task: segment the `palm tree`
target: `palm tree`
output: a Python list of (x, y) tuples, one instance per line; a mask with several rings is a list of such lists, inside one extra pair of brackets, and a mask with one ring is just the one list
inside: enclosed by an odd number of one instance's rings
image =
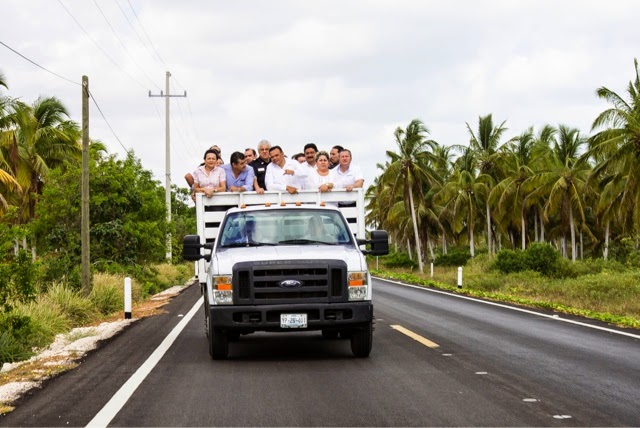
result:
[(617, 172), (598, 176), (599, 180), (596, 184), (599, 188), (599, 196), (596, 209), (597, 216), (600, 222), (604, 224), (604, 239), (603, 258), (607, 261), (609, 253), (609, 246), (611, 230), (611, 223), (616, 224), (625, 224), (619, 219), (621, 203), (621, 196), (624, 192), (624, 180), (621, 179), (621, 174)]
[[(492, 181), (494, 182), (498, 181), (498, 169), (496, 163), (496, 154), (499, 147), (502, 134), (508, 129), (504, 127), (506, 121), (495, 127), (493, 123), (492, 114), (488, 114), (487, 116), (479, 117), (477, 134), (473, 132), (469, 124), (466, 123), (467, 129), (471, 136), (470, 143), (473, 150), (478, 161), (478, 166), (480, 170), (480, 175), (487, 179), (490, 186)], [(491, 244), (492, 238), (490, 205), (487, 198), (486, 205), (487, 242), (488, 252), (492, 254), (492, 248)]]
[[(366, 196), (368, 202), (366, 220), (368, 224), (373, 225), (377, 228), (381, 228), (386, 230), (390, 233), (392, 242), (397, 246), (398, 242), (408, 242), (405, 224), (410, 223), (410, 216), (407, 214), (402, 196), (405, 192), (398, 192), (393, 196), (392, 189), (383, 179), (383, 175), (374, 178), (374, 184), (367, 189)], [(378, 168), (383, 171), (387, 170), (390, 164), (388, 161), (385, 165), (377, 164)], [(411, 252), (409, 246), (409, 255), (411, 258)]]
[(441, 221), (442, 217), (442, 206), (435, 204), (436, 196), (442, 188), (443, 184), (449, 180), (453, 170), (453, 155), (452, 150), (455, 149), (451, 146), (443, 146), (438, 144), (433, 153), (434, 157), (433, 164), (437, 175), (440, 181), (437, 185), (432, 187), (429, 195), (432, 200), (430, 212), (436, 217), (431, 221), (438, 226), (439, 231), (442, 235), (442, 250), (443, 254), (447, 254), (447, 233), (445, 229), (446, 224)]
[(509, 224), (513, 221), (516, 213), (518, 213), (521, 233), (521, 249), (526, 250), (526, 216), (527, 208), (526, 199), (529, 193), (524, 185), (527, 179), (535, 175), (532, 167), (533, 159), (533, 147), (535, 143), (533, 128), (531, 127), (507, 143), (499, 157), (506, 177), (491, 190), (489, 199), (497, 208), (497, 214), (499, 218), (506, 218)]
[(474, 232), (477, 216), (478, 207), (483, 205), (484, 199), (488, 194), (487, 176), (483, 174), (476, 175), (476, 159), (471, 148), (466, 148), (462, 156), (457, 160), (455, 169), (448, 182), (444, 184), (441, 191), (436, 196), (436, 200), (444, 206), (441, 216), (445, 220), (449, 221), (452, 226), (453, 232), (457, 234), (467, 226), (471, 258), (475, 256)]
[[(7, 149), (8, 145), (7, 143), (8, 139), (5, 134), (8, 126), (8, 121), (7, 110), (11, 103), (11, 99), (0, 92), (0, 214), (2, 214), (9, 204), (5, 195), (20, 193), (20, 187), (11, 170), (9, 163), (9, 153)], [(8, 89), (4, 75), (0, 72), (0, 86)]]
[(640, 230), (640, 88), (640, 74), (638, 66), (638, 60), (634, 58), (635, 79), (629, 82), (627, 89), (628, 100), (605, 87), (599, 88), (596, 92), (598, 96), (614, 106), (602, 112), (593, 122), (592, 131), (601, 129), (591, 139), (588, 155), (601, 160), (593, 170), (592, 176), (601, 179), (607, 175), (610, 188), (604, 205), (615, 202), (617, 206), (617, 217), (622, 221), (622, 225), (627, 231), (631, 229)]
[[(532, 127), (528, 128), (519, 136), (512, 138), (502, 147), (497, 158), (499, 161), (504, 178), (490, 192), (490, 202), (497, 207), (496, 212), (503, 230), (511, 232), (519, 229), (521, 236), (521, 250), (526, 249), (528, 217), (533, 217), (533, 223), (535, 231), (535, 240), (538, 241), (538, 207), (543, 205), (540, 200), (531, 197), (533, 190), (528, 183), (528, 179), (532, 177), (544, 167), (545, 153), (549, 152), (549, 143), (553, 138), (556, 129), (546, 124), (536, 136)], [(543, 235), (544, 225), (541, 221), (540, 226)], [(545, 195), (538, 195), (543, 201)]]
[[(557, 129), (549, 124), (545, 124), (537, 134), (534, 145), (532, 149), (532, 155), (535, 160), (536, 168), (536, 172), (542, 171), (551, 163), (549, 159), (551, 155), (551, 149), (556, 143)], [(534, 210), (534, 225), (539, 225), (540, 229), (539, 238), (536, 236), (536, 240), (540, 242), (545, 242), (545, 224), (543, 210), (549, 196), (541, 192), (535, 193), (531, 188), (532, 192), (528, 195), (528, 201)], [(536, 228), (536, 234), (537, 236), (537, 226)]]
[[(391, 196), (391, 188), (384, 180), (382, 174), (374, 179), (374, 183), (368, 187), (365, 196), (367, 201), (366, 210), (366, 220), (367, 224), (372, 225), (376, 228), (381, 228), (386, 230), (394, 236), (396, 230), (391, 225), (389, 213), (396, 202)], [(381, 171), (386, 171), (391, 163), (387, 162), (384, 164), (377, 163), (376, 167)]]
[(398, 147), (398, 153), (390, 151), (385, 152), (390, 159), (387, 170), (383, 174), (382, 179), (390, 188), (390, 199), (395, 199), (397, 195), (402, 194), (405, 206), (411, 214), (411, 218), (420, 272), (423, 273), (423, 262), (417, 216), (415, 199), (422, 203), (423, 197), (423, 186), (425, 182), (437, 182), (437, 177), (430, 165), (432, 155), (427, 149), (433, 149), (435, 142), (425, 138), (429, 131), (420, 120), (413, 119), (405, 129), (398, 127), (394, 133), (395, 140)]
[(581, 148), (585, 143), (585, 139), (581, 137), (578, 129), (569, 127), (561, 124), (558, 129), (558, 138), (549, 154), (549, 166), (526, 181), (532, 190), (532, 194), (534, 198), (542, 193), (549, 196), (544, 208), (546, 218), (559, 214), (561, 223), (561, 234), (563, 250), (563, 254), (566, 255), (566, 231), (570, 231), (572, 250), (572, 260), (576, 261), (575, 222), (574, 213), (578, 214), (581, 224), (585, 225), (585, 214), (584, 197), (591, 191), (586, 182), (589, 171), (589, 164), (584, 157), (579, 156)]
[(36, 199), (36, 195), (40, 194), (50, 168), (63, 166), (68, 162), (79, 160), (81, 155), (80, 132), (78, 125), (68, 119), (68, 113), (61, 101), (54, 97), (40, 98), (31, 105), (21, 102), (15, 102), (12, 113), (7, 117), (11, 128), (3, 134), (3, 140), (12, 156), (8, 163), (15, 178), (22, 188), (24, 193), (24, 200), (22, 206), (22, 221), (28, 221), (34, 217)]

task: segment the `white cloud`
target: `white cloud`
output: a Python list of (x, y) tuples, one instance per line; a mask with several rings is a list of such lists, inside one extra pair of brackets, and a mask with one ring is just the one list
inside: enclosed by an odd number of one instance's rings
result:
[[(632, 75), (633, 56), (639, 56), (640, 34), (635, 30), (640, 2), (613, 0), (604, 5), (598, 1), (485, 1), (359, 0), (345, 1), (249, 0), (229, 2), (138, 0), (130, 2), (166, 66), (160, 63), (151, 47), (140, 42), (146, 38), (127, 1), (96, 0), (126, 48), (122, 47), (93, 2), (61, 1), (118, 66), (102, 53), (58, 3), (45, 0), (3, 1), (4, 19), (0, 39), (48, 69), (77, 82), (84, 73), (89, 76), (91, 89), (113, 128), (126, 147), (134, 149), (144, 165), (164, 182), (164, 99), (147, 97), (164, 89), (166, 67), (172, 74), (172, 93), (188, 92), (188, 99), (172, 98), (172, 170), (174, 182), (183, 185), (182, 176), (199, 162), (204, 149), (215, 143), (223, 145), (225, 156), (268, 138), (293, 153), (312, 140), (324, 149), (339, 144), (350, 147), (371, 184), (376, 173), (375, 164), (384, 161), (384, 152), (395, 148), (393, 131), (416, 117), (424, 121), (434, 139), (444, 144), (465, 144), (468, 140), (465, 122), (475, 127), (479, 116), (492, 113), (496, 122), (507, 120), (508, 138), (532, 125), (566, 123), (588, 133), (593, 117), (607, 106), (593, 95), (599, 85), (623, 93)], [(10, 94), (32, 103), (39, 95), (56, 95), (64, 101), (75, 120), (80, 121), (80, 88), (43, 71), (0, 46), (0, 68), (10, 83)], [(91, 136), (103, 140), (114, 153), (124, 151), (92, 105)]]

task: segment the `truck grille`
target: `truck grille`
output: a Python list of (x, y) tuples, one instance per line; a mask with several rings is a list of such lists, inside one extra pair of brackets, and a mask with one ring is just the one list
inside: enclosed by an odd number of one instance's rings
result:
[[(293, 260), (287, 260), (276, 262), (247, 262), (237, 263), (233, 269), (234, 304), (264, 304), (342, 302), (348, 300), (347, 283), (347, 267), (345, 262), (337, 260), (311, 260), (307, 261)], [(282, 285), (283, 280), (290, 285)]]

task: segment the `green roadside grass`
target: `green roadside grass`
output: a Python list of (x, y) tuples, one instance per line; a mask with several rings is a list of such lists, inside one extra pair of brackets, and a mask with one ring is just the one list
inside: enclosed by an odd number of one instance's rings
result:
[[(578, 262), (573, 268), (573, 278), (550, 278), (533, 271), (503, 274), (491, 269), (491, 261), (486, 255), (470, 261), (463, 268), (462, 287), (458, 288), (458, 267), (435, 267), (431, 278), (430, 265), (426, 264), (422, 275), (415, 269), (385, 267), (382, 257), (376, 269), (371, 270), (371, 274), (378, 277), (415, 285), (449, 291), (455, 293), (532, 308), (538, 308), (597, 320), (620, 327), (640, 329), (640, 270), (623, 268), (616, 264), (609, 265), (600, 263), (594, 269), (593, 262)], [(376, 262), (372, 259), (369, 266), (376, 267)]]
[[(0, 374), (0, 386), (11, 383), (38, 382), (60, 374), (76, 367), (78, 362), (67, 357), (55, 357), (30, 361), (25, 361), (50, 345), (59, 333), (68, 335), (67, 340), (73, 341), (91, 334), (91, 329), (84, 332), (73, 333), (73, 328), (97, 326), (103, 322), (123, 320), (124, 286), (125, 275), (120, 273), (94, 273), (92, 280), (92, 292), (86, 297), (78, 290), (59, 284), (51, 284), (37, 295), (35, 299), (28, 302), (14, 302), (10, 311), (0, 312), (0, 366), (6, 362), (24, 362), (13, 369)], [(132, 294), (133, 312), (137, 318), (159, 313), (162, 302), (149, 299), (153, 294), (171, 287), (185, 284), (193, 275), (193, 266), (190, 262), (178, 265), (164, 264), (147, 266), (137, 277), (132, 276)], [(10, 412), (14, 409), (12, 403), (0, 402), (0, 415)]]
[[(35, 299), (27, 302), (13, 302), (11, 310), (0, 314), (0, 366), (6, 362), (16, 362), (26, 360), (51, 344), (58, 334), (70, 332), (73, 328), (97, 325), (104, 321), (109, 321), (122, 316), (123, 311), (125, 275), (120, 273), (94, 273), (92, 280), (92, 290), (89, 296), (84, 296), (81, 291), (61, 284), (51, 284), (44, 290), (36, 295)], [(152, 266), (144, 276), (132, 279), (132, 300), (134, 305), (143, 301), (157, 292), (172, 286), (183, 284), (194, 275), (191, 262), (179, 265), (163, 264)]]

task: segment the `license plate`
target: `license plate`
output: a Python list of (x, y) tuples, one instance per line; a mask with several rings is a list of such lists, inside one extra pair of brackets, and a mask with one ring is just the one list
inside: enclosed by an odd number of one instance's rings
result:
[(281, 328), (307, 328), (307, 314), (281, 314)]

